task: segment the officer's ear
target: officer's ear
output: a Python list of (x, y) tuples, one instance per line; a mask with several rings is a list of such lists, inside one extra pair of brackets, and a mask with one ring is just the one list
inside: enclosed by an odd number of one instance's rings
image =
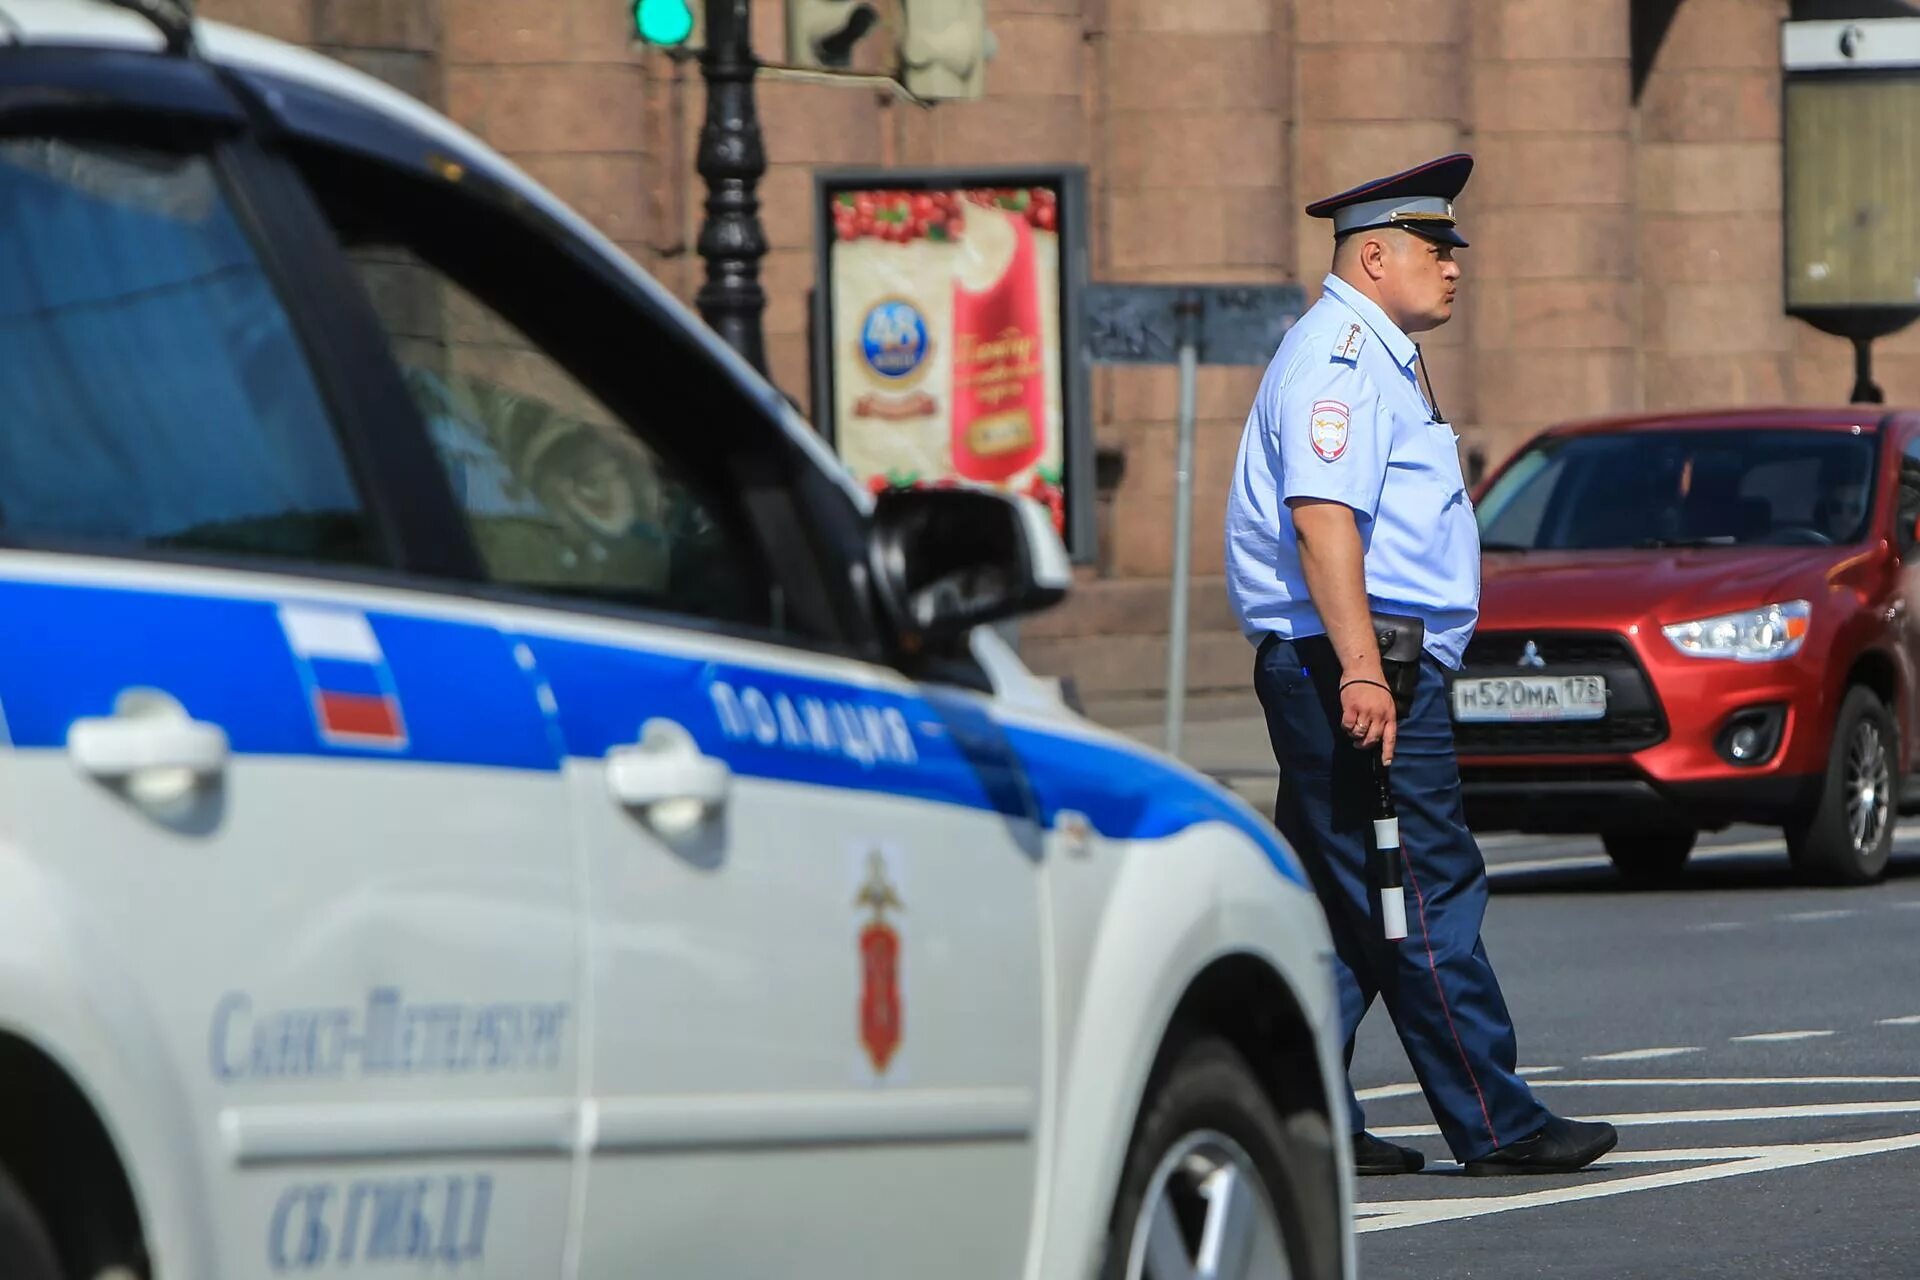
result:
[(1362, 233), (1358, 247), (1358, 256), (1360, 264), (1370, 280), (1381, 281), (1387, 272), (1387, 261), (1392, 251), (1384, 236)]

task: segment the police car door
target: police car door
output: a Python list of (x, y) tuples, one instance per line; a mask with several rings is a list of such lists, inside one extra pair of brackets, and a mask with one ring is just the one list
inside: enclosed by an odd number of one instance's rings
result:
[(449, 498), (388, 487), (435, 464), (376, 330), (339, 307), (352, 282), (287, 249), (325, 232), (290, 175), (246, 139), (242, 115), (200, 63), (49, 51), (4, 58), (5, 105), (86, 102), (84, 132), (44, 114), (0, 142), (0, 614), (0, 686), (9, 806), (0, 998), (11, 1026), (75, 1072), (133, 1165), (158, 1266), (169, 1275), (553, 1275), (561, 1264), (572, 1177), (580, 1027), (575, 879), (566, 793), (536, 692), (485, 611), (418, 588), (419, 575), (462, 571), (432, 522)]
[[(846, 546), (822, 540), (833, 521), (851, 544), (860, 536), (852, 504), (777, 426), (772, 392), (743, 387), (692, 333), (692, 322), (575, 234), (527, 219), (525, 198), (491, 199), (487, 161), (436, 139), (433, 149), (464, 164), (459, 186), (404, 168), (316, 155), (308, 170), (391, 330), (394, 351), (460, 480), (472, 529), (532, 673), (556, 709), (585, 857), (591, 1013), (581, 1274), (852, 1276), (894, 1264), (917, 1276), (1014, 1274), (1023, 1259), (1032, 1191), (1042, 1031), (1036, 848), (1011, 753), (977, 700), (927, 697), (901, 675), (849, 654), (853, 584)], [(451, 327), (427, 331), (397, 280), (439, 291)]]

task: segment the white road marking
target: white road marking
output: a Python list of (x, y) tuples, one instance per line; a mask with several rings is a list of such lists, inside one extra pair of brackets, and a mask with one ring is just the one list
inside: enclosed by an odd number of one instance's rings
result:
[(1539, 1082), (1539, 1087), (1696, 1087), (1805, 1086), (1839, 1087), (1852, 1086), (1920, 1086), (1920, 1076), (1801, 1076), (1797, 1077), (1685, 1077), (1663, 1078), (1633, 1077), (1549, 1080)]
[(1380, 1100), (1419, 1095), (1423, 1089), (1416, 1083), (1373, 1087), (1356, 1091), (1356, 1097), (1361, 1101)]
[(1839, 919), (1856, 915), (1857, 911), (1850, 909), (1823, 909), (1788, 913), (1778, 918), (1794, 922), (1809, 922)]
[[(1541, 1088), (1658, 1088), (1776, 1086), (1836, 1087), (1861, 1086), (1920, 1086), (1920, 1076), (1797, 1076), (1793, 1077), (1633, 1077), (1538, 1079), (1533, 1084)], [(1361, 1090), (1357, 1096), (1362, 1100), (1377, 1100), (1418, 1095), (1421, 1091), (1419, 1084), (1397, 1084)], [(1562, 1067), (1520, 1067), (1519, 1074), (1530, 1077), (1563, 1071)], [(1912, 1017), (1886, 1020), (1897, 1025), (1920, 1024), (1920, 1014)]]
[[(1550, 870), (1589, 870), (1610, 869), (1613, 864), (1605, 854), (1570, 857), (1540, 858), (1488, 863), (1488, 873), (1504, 872), (1523, 873)], [(1758, 852), (1784, 852), (1784, 843), (1763, 841), (1724, 846), (1708, 850), (1697, 850), (1689, 860), (1690, 866), (1705, 861), (1742, 857)]]
[(1611, 860), (1603, 855), (1595, 857), (1584, 856), (1576, 857), (1546, 858), (1487, 863), (1488, 875), (1507, 873), (1523, 874), (1542, 871), (1559, 870), (1574, 871), (1607, 869), (1612, 866)]
[[(1524, 873), (1547, 870), (1586, 870), (1611, 868), (1612, 862), (1604, 854), (1569, 857), (1528, 859), (1508, 862), (1488, 862), (1488, 873), (1503, 872)], [(1696, 849), (1689, 859), (1689, 865), (1698, 865), (1703, 862), (1746, 857), (1758, 853), (1786, 853), (1783, 839), (1748, 841)], [(1920, 832), (1901, 832), (1896, 835), (1895, 852), (1910, 853), (1920, 849), (1920, 844), (1913, 843)], [(1890, 904), (1894, 906), (1920, 909), (1920, 901), (1907, 901)]]
[[(1616, 1150), (1607, 1154), (1596, 1166), (1602, 1168), (1625, 1164), (1671, 1164), (1710, 1163), (1762, 1159), (1832, 1144), (1810, 1143), (1806, 1144), (1770, 1144), (1626, 1151)], [(1377, 1215), (1398, 1212), (1411, 1206), (1429, 1203), (1426, 1199), (1403, 1198), (1399, 1199), (1357, 1203), (1352, 1207), (1356, 1213)], [(1461, 1166), (1450, 1159), (1429, 1160), (1423, 1171), (1426, 1176), (1463, 1177)], [(1499, 1199), (1498, 1195), (1489, 1197), (1472, 1197), (1471, 1200)]]
[(1748, 927), (1748, 922), (1734, 921), (1720, 921), (1691, 925), (1687, 927), (1689, 932), (1719, 932), (1739, 930)]
[(1920, 1015), (1908, 1015), (1899, 1017), (1878, 1020), (1876, 1025), (1887, 1026), (1901, 1026), (1920, 1025)]
[[(1603, 1120), (1622, 1127), (1763, 1120), (1778, 1120), (1920, 1113), (1920, 1099), (1860, 1102), (1803, 1104), (1774, 1107), (1753, 1107), (1629, 1113), (1576, 1117), (1589, 1120)], [(1440, 1131), (1434, 1126), (1410, 1125), (1388, 1127), (1371, 1130), (1382, 1139), (1437, 1137)]]
[(1773, 1043), (1794, 1041), (1831, 1036), (1836, 1033), (1832, 1030), (1804, 1030), (1761, 1033), (1730, 1037), (1730, 1041), (1736, 1043)]
[(1645, 1060), (1671, 1057), (1700, 1052), (1700, 1047), (1694, 1046), (1676, 1047), (1650, 1048), (1587, 1056), (1583, 1060), (1591, 1062), (1615, 1062)]
[(1699, 1163), (1722, 1160), (1767, 1158), (1778, 1154), (1796, 1152), (1811, 1146), (1828, 1144), (1809, 1143), (1805, 1144), (1784, 1144), (1622, 1151), (1610, 1152), (1602, 1161), (1607, 1164)]
[(1480, 1217), (1509, 1211), (1608, 1197), (1904, 1150), (1920, 1149), (1920, 1132), (1893, 1137), (1841, 1143), (1818, 1143), (1782, 1149), (1779, 1153), (1729, 1160), (1723, 1163), (1506, 1196), (1473, 1196), (1397, 1203), (1392, 1210), (1356, 1223), (1355, 1232), (1364, 1233)]
[(1786, 846), (1784, 838), (1774, 837), (1706, 846), (1696, 849), (1692, 855), (1692, 859), (1715, 856), (1735, 856), (1761, 852), (1785, 852)]
[[(1596, 1164), (1602, 1168), (1624, 1164), (1668, 1164), (1705, 1163), (1757, 1159), (1802, 1151), (1812, 1147), (1831, 1145), (1823, 1143), (1734, 1145), (1713, 1147), (1651, 1149), (1610, 1152)], [(1426, 1201), (1408, 1198), (1355, 1204), (1354, 1209), (1360, 1213), (1388, 1213)], [(1450, 1177), (1462, 1175), (1462, 1167), (1453, 1160), (1430, 1160), (1423, 1171), (1428, 1175)]]

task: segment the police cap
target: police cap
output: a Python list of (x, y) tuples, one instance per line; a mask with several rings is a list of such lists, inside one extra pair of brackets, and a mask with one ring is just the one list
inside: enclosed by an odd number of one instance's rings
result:
[(1336, 239), (1355, 232), (1394, 226), (1447, 245), (1464, 248), (1469, 244), (1456, 230), (1452, 203), (1468, 180), (1473, 164), (1472, 156), (1457, 152), (1387, 177), (1380, 178), (1308, 205), (1305, 211), (1312, 216), (1332, 219)]

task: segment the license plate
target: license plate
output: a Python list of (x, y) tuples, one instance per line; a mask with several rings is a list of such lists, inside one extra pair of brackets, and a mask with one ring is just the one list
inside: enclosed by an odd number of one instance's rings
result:
[(1456, 680), (1452, 692), (1454, 718), (1459, 721), (1536, 721), (1601, 719), (1606, 715), (1607, 693), (1605, 678), (1597, 675), (1569, 676), (1521, 676)]

